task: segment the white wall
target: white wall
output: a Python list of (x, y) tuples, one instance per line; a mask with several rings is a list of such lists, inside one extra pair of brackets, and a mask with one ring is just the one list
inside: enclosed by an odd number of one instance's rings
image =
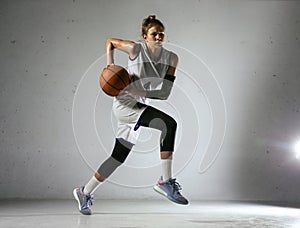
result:
[[(299, 201), (300, 197), (300, 164), (292, 152), (292, 144), (300, 135), (300, 64), (300, 1), (179, 1), (144, 1), (35, 1), (0, 1), (1, 76), (0, 81), (0, 180), (1, 198), (70, 198), (73, 187), (85, 184), (99, 164), (110, 152), (114, 139), (115, 121), (111, 114), (111, 99), (99, 91), (98, 76), (105, 64), (105, 41), (109, 36), (138, 41), (142, 18), (154, 13), (166, 26), (166, 46), (179, 54), (180, 60), (175, 87), (169, 102), (153, 103), (157, 107), (169, 111), (179, 122), (178, 136), (174, 170), (178, 179), (183, 186), (184, 194), (191, 199), (214, 200), (254, 200)], [(149, 186), (155, 182), (160, 172), (157, 142), (158, 132), (144, 130), (140, 140), (125, 165), (112, 176), (111, 180), (100, 187), (97, 192), (97, 198), (153, 198), (158, 197)], [(201, 171), (212, 161), (222, 144), (221, 150), (212, 166), (204, 172), (199, 172), (200, 159), (206, 155), (201, 167)], [(119, 64), (126, 64), (126, 57), (118, 52), (116, 60)]]

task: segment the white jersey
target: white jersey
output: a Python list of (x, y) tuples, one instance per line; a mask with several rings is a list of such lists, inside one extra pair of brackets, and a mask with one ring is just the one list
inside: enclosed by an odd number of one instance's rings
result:
[(144, 91), (148, 91), (157, 90), (161, 89), (162, 83), (170, 64), (170, 60), (172, 52), (162, 48), (160, 55), (157, 61), (152, 61), (147, 45), (144, 43), (140, 43), (140, 50), (137, 56), (132, 60), (129, 56), (128, 65), (128, 72), (131, 77), (132, 81), (131, 85), (126, 88), (117, 98), (120, 102), (124, 104), (129, 106), (134, 105), (138, 102), (145, 104), (149, 104), (149, 99), (144, 97), (139, 96), (130, 94), (130, 91), (136, 89)]
[[(150, 56), (150, 54), (146, 44), (144, 43), (140, 43), (140, 50), (137, 56), (133, 59), (129, 58), (128, 63), (128, 72), (133, 82), (126, 88), (116, 97), (114, 99), (113, 106), (113, 110), (114, 114), (118, 121), (118, 128), (116, 134), (116, 138), (121, 138), (133, 144), (135, 144), (138, 138), (141, 129), (135, 130), (135, 126), (142, 113), (145, 109), (147, 104), (148, 104), (150, 99), (131, 94), (130, 91), (136, 89), (144, 91), (158, 90), (161, 89), (162, 83), (170, 64), (171, 52), (163, 48), (157, 61), (153, 61)], [(143, 106), (138, 106), (135, 104), (139, 103), (146, 104)]]

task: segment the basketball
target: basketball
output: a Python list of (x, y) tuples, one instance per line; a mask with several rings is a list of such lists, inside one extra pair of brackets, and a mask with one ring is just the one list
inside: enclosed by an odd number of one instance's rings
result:
[(100, 79), (100, 85), (102, 89), (107, 95), (112, 96), (118, 96), (118, 95), (124, 88), (130, 84), (130, 77), (126, 69), (120, 66), (116, 65), (110, 65), (106, 68), (104, 68), (101, 74)]

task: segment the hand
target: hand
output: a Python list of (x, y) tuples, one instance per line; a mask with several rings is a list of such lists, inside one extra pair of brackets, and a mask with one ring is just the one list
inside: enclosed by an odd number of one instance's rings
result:
[(107, 68), (112, 65), (116, 65), (113, 63), (111, 63), (107, 65), (106, 68)]

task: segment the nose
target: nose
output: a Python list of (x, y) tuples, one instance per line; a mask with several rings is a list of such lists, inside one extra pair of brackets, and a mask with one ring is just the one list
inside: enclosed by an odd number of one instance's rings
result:
[(164, 36), (162, 33), (160, 33), (156, 35), (156, 40), (162, 41)]

